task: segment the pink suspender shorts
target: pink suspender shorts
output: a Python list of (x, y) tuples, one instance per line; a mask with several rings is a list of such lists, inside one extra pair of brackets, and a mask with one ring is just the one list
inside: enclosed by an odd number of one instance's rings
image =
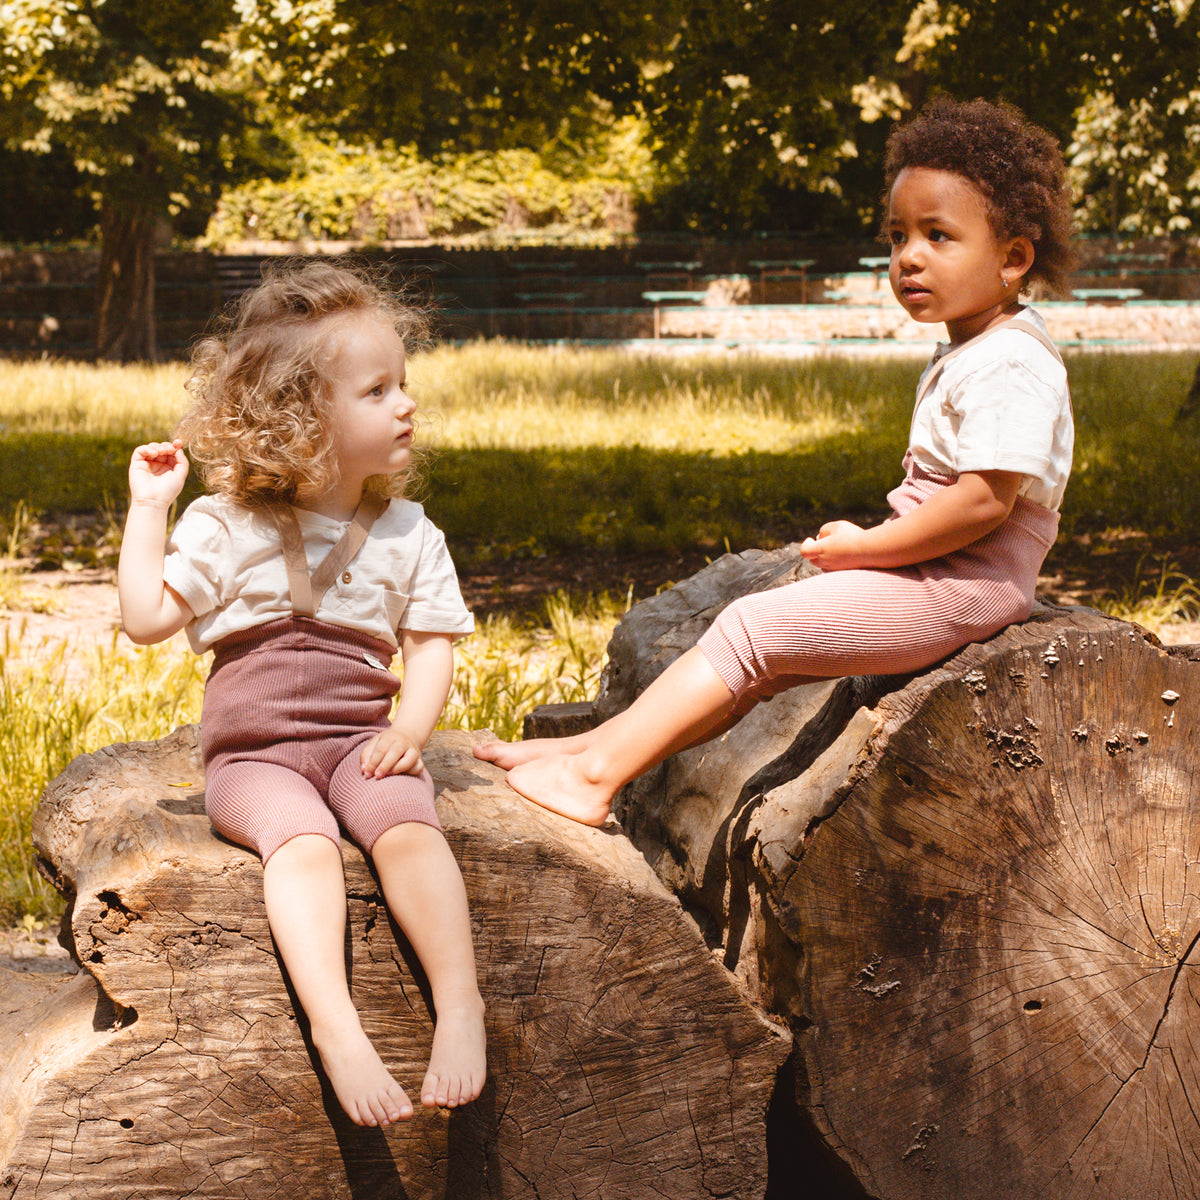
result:
[[(1058, 531), (1059, 513), (1019, 497), (1003, 525), (955, 553), (904, 568), (850, 570), (822, 573), (779, 588), (743, 596), (725, 608), (697, 645), (738, 700), (761, 700), (806, 680), (864, 674), (900, 674), (925, 668), (972, 642), (986, 639), (1012, 623), (1026, 619), (1031, 613), (1038, 572)], [(887, 496), (896, 518), (903, 515), (956, 479), (923, 471), (907, 454), (905, 481)], [(1057, 352), (1038, 331), (1021, 324), (1021, 328)], [(930, 372), (921, 391), (922, 397), (935, 376)]]
[(319, 833), (339, 845), (339, 824), (368, 854), (380, 834), (396, 825), (413, 820), (440, 829), (430, 774), (365, 778), (359, 764), (361, 745), (389, 725), (390, 710), (401, 683), (387, 668), (394, 653), (390, 645), (366, 634), (317, 621), (313, 615), (325, 589), (352, 559), (381, 508), (365, 501), (343, 538), (309, 580), (299, 528), (290, 508), (274, 510), (288, 568), (294, 616), (232, 634), (218, 642), (205, 690), (201, 720), (201, 744), (206, 776), (206, 810), (216, 832), (259, 853), (265, 863), (277, 848), (299, 834)]

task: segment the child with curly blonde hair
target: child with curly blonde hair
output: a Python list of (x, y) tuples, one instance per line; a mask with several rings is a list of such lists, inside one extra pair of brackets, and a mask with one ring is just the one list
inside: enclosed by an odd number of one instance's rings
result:
[[(483, 1003), (478, 989), (465, 887), (439, 824), (421, 752), (442, 711), (451, 684), (453, 640), (473, 629), (443, 537), (417, 504), (399, 497), (412, 465), (415, 405), (406, 392), (406, 341), (419, 331), (418, 315), (364, 277), (334, 265), (316, 263), (277, 272), (242, 299), (230, 330), (199, 345), (188, 384), (194, 402), (173, 441), (138, 446), (129, 467), (131, 501), (117, 575), (124, 630), (137, 643), (154, 643), (185, 628), (194, 651), (215, 650), (200, 721), (207, 810), (216, 831), (262, 856), (265, 904), (272, 934), (307, 1020), (325, 1072), (347, 1114), (360, 1125), (381, 1126), (412, 1116), (413, 1105), (368, 1040), (351, 999), (344, 961), (346, 898), (338, 828), (343, 827), (373, 859), (389, 907), (429, 977), (437, 1017), (432, 1052), (420, 1092), (422, 1105), (454, 1107), (477, 1098), (486, 1075)], [(188, 475), (185, 441), (211, 492), (188, 507), (165, 545), (168, 513)], [(404, 665), (404, 688), (388, 668), (397, 649)]]

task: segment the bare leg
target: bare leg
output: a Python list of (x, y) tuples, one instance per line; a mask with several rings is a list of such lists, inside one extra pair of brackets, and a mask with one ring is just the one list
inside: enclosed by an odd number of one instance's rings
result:
[[(530, 759), (509, 770), (508, 784), (523, 796), (555, 812), (590, 825), (601, 825), (610, 813), (612, 798), (620, 787), (669, 755), (723, 731), (744, 709), (699, 649), (692, 648), (673, 662), (628, 708), (581, 738), (582, 744), (572, 751)], [(556, 748), (556, 739), (545, 739), (550, 748)]]
[(421, 1103), (427, 1107), (455, 1107), (477, 1098), (486, 1078), (484, 1007), (478, 988), (466, 892), (458, 866), (440, 830), (418, 822), (407, 822), (388, 829), (376, 841), (371, 851), (389, 908), (412, 945), (429, 979), (436, 1013), (436, 1026), (428, 1069), (421, 1087)]
[(273, 853), (264, 866), (264, 898), (272, 935), (310, 1025), (314, 1042), (331, 1085), (347, 1114), (359, 1125), (383, 1126), (412, 1116), (413, 1106), (401, 1086), (392, 1078), (365, 1033), (350, 997), (344, 959), (346, 897), (340, 850), (323, 835), (305, 834), (291, 839)]

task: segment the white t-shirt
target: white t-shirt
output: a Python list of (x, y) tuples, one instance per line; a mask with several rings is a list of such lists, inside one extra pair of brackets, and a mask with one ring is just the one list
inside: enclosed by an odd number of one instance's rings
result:
[[(1008, 324), (982, 336), (949, 359), (913, 413), (908, 447), (918, 465), (934, 473), (956, 476), (966, 471), (1002, 470), (1024, 475), (1018, 494), (1056, 512), (1060, 506), (1072, 462), (1074, 430), (1066, 370), (1059, 358), (1018, 325), (1025, 323), (1046, 332), (1044, 322), (1034, 310), (1026, 308)], [(953, 348), (940, 343), (926, 373)]]
[[(222, 496), (204, 496), (191, 504), (176, 524), (168, 541), (163, 578), (189, 606), (196, 618), (186, 627), (190, 645), (199, 654), (227, 635), (292, 615), (289, 586), (277, 527), (269, 513), (248, 508)], [(315, 614), (319, 621), (365, 632), (397, 648), (399, 629), (463, 636), (474, 629), (473, 617), (465, 605), (443, 534), (425, 516), (420, 504), (394, 498), (373, 525), (362, 548), (325, 594)], [(346, 530), (348, 523), (296, 508), (311, 573)]]

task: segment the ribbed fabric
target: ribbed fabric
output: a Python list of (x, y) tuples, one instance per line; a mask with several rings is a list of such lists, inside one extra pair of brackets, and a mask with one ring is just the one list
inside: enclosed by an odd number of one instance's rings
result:
[(392, 775), (382, 779), (364, 779), (359, 768), (359, 747), (387, 726), (399, 682), (387, 668), (393, 653), (389, 645), (362, 633), (295, 616), (237, 633), (219, 642), (205, 692), (201, 721), (201, 743), (206, 775), (206, 810), (217, 832), (258, 852), (265, 862), (280, 845), (300, 834), (317, 833), (339, 842), (338, 823), (367, 852), (386, 829), (411, 820), (438, 827), (431, 776)]
[[(1020, 497), (1003, 525), (960, 551), (910, 567), (891, 570), (868, 569), (827, 572), (779, 588), (745, 596), (731, 603), (701, 638), (698, 647), (736, 697), (765, 698), (805, 678), (831, 678), (851, 675), (907, 673), (931, 665), (968, 644), (991, 636), (1031, 613), (1038, 571), (1057, 533), (1058, 514)], [(907, 457), (905, 481), (887, 497), (899, 517), (955, 480), (925, 472)]]

